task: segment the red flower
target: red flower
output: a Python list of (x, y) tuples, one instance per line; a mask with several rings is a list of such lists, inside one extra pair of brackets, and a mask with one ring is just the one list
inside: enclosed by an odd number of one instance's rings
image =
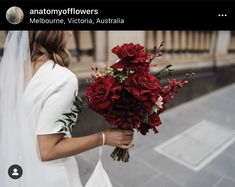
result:
[(119, 100), (115, 101), (110, 107), (108, 111), (104, 114), (103, 115), (108, 122), (113, 125), (117, 126), (117, 127), (126, 129), (133, 128), (138, 128), (140, 124), (146, 117), (148, 112), (147, 108), (143, 106), (142, 102), (138, 100), (125, 91), (123, 90)]
[(144, 123), (141, 123), (140, 127), (138, 128), (139, 132), (143, 135), (145, 135), (149, 132), (149, 128), (150, 130), (151, 128), (148, 124)]
[(138, 44), (128, 43), (130, 44), (124, 44), (121, 46), (117, 46), (112, 49), (112, 52), (117, 55), (120, 59), (117, 63), (113, 64), (111, 67), (115, 69), (121, 68), (122, 69), (124, 68), (129, 70), (132, 71), (148, 71), (149, 69), (150, 63), (150, 59), (149, 61), (150, 56), (144, 49), (144, 47)]
[(146, 135), (149, 131), (151, 129), (155, 132), (153, 133), (157, 133), (158, 131), (156, 127), (157, 125), (158, 127), (161, 123), (160, 117), (158, 113), (154, 113), (150, 115), (148, 121), (148, 123), (146, 123), (142, 122), (138, 128), (138, 129), (142, 135)]
[(155, 126), (151, 127), (149, 124), (145, 123), (141, 123), (140, 127), (138, 129), (139, 131), (142, 135), (146, 135), (149, 131), (151, 129), (155, 132), (153, 133), (158, 133), (158, 131)]
[(164, 109), (160, 111), (163, 112), (165, 108), (165, 104), (170, 103), (174, 96), (178, 91), (178, 89), (183, 87), (184, 85), (188, 83), (188, 80), (181, 80), (177, 81), (176, 79), (170, 79), (168, 80), (169, 84), (165, 86), (161, 89), (161, 96), (163, 97), (163, 101), (164, 105), (163, 107)]
[(125, 80), (125, 84), (124, 88), (136, 98), (141, 101), (143, 101), (146, 106), (151, 107), (157, 100), (159, 96), (158, 92), (160, 91), (160, 84), (158, 79), (153, 75), (147, 72), (140, 73), (142, 74), (137, 73), (129, 75), (129, 77)]
[(151, 127), (155, 126), (159, 126), (161, 123), (160, 116), (159, 118), (159, 113), (155, 113), (155, 112), (149, 116), (149, 120), (148, 123)]
[(88, 87), (86, 93), (87, 98), (89, 107), (97, 112), (101, 113), (105, 110), (110, 106), (112, 102), (120, 98), (120, 96), (119, 94), (122, 87), (119, 82), (119, 81), (114, 78), (110, 76), (107, 76), (103, 77), (99, 77), (94, 80)]

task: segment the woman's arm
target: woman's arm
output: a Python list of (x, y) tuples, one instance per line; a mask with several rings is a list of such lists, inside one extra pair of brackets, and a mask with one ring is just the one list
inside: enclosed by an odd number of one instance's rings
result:
[[(47, 161), (72, 156), (97, 147), (102, 145), (102, 136), (101, 132), (90, 135), (81, 137), (65, 138), (64, 139), (64, 134), (59, 134), (39, 135), (37, 136), (38, 142), (41, 158), (42, 161)], [(133, 139), (133, 131), (129, 130), (113, 129), (109, 129), (104, 131), (105, 137), (105, 143), (106, 145), (115, 146), (126, 149), (132, 147), (131, 143)]]

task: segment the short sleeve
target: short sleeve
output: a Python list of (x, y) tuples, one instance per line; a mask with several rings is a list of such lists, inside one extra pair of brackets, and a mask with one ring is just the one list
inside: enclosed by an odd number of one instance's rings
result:
[(78, 88), (78, 81), (75, 75), (74, 76), (69, 78), (68, 80), (61, 82), (55, 86), (52, 86), (50, 93), (47, 97), (43, 103), (43, 106), (38, 119), (37, 125), (37, 129), (36, 134), (38, 135), (49, 134), (53, 134), (60, 133), (59, 131), (61, 128), (63, 124), (59, 122), (56, 120), (63, 119), (63, 115), (62, 114), (66, 112), (70, 112), (73, 105), (73, 103), (74, 95)]

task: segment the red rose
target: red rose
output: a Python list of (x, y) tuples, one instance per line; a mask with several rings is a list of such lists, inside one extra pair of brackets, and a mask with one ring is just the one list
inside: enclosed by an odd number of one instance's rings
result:
[(160, 119), (159, 114), (154, 112), (154, 113), (149, 116), (149, 120), (148, 123), (151, 127), (155, 126), (159, 126), (161, 124), (161, 120)]
[(148, 124), (144, 123), (141, 123), (140, 127), (138, 128), (139, 132), (143, 135), (145, 135), (149, 132), (149, 128), (150, 130), (151, 128)]
[(158, 113), (154, 113), (150, 115), (148, 121), (148, 123), (146, 123), (142, 122), (138, 128), (138, 129), (142, 135), (146, 135), (149, 131), (151, 129), (155, 132), (153, 133), (157, 133), (158, 131), (156, 127), (157, 125), (158, 127), (161, 123), (161, 120), (159, 115)]
[(122, 68), (123, 70), (123, 68), (127, 69), (131, 71), (148, 71), (149, 69), (150, 62), (149, 59), (150, 55), (144, 50), (144, 47), (138, 44), (128, 43), (130, 44), (124, 44), (121, 46), (117, 46), (112, 49), (112, 52), (117, 55), (120, 59), (117, 63), (113, 64), (111, 67), (115, 69)]
[(125, 84), (124, 88), (136, 98), (139, 100), (144, 102), (148, 107), (152, 107), (152, 106), (157, 100), (159, 95), (158, 94), (159, 90), (160, 92), (160, 83), (158, 79), (153, 75), (147, 72), (140, 73), (142, 74), (137, 73), (129, 75), (129, 77), (125, 80)]
[(92, 109), (99, 113), (108, 108), (113, 101), (119, 99), (120, 97), (119, 93), (122, 88), (122, 87), (119, 82), (119, 81), (114, 78), (110, 76), (106, 76), (104, 77), (99, 77), (94, 80), (88, 87), (86, 93), (87, 98), (88, 102), (88, 106)]
[(151, 129), (155, 132), (153, 133), (158, 133), (158, 131), (156, 127), (154, 126), (150, 126), (149, 124), (145, 123), (141, 123), (141, 124), (138, 129), (139, 131), (142, 135), (146, 135), (149, 131)]
[(145, 119), (148, 112), (148, 111), (147, 107), (143, 106), (143, 103), (135, 98), (124, 90), (122, 90), (122, 94), (120, 97), (120, 99), (115, 102), (110, 106), (108, 111), (104, 114), (103, 115), (108, 122), (113, 125), (117, 126), (117, 127), (126, 129), (133, 128), (138, 128), (141, 122)]

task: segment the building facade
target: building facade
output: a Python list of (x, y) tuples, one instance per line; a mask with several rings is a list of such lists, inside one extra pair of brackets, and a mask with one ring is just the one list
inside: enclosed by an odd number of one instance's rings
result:
[[(176, 69), (200, 68), (209, 67), (216, 67), (235, 64), (235, 31), (73, 31), (72, 38), (69, 43), (69, 49), (73, 57), (71, 69), (78, 73), (78, 76), (82, 77), (87, 76), (91, 66), (101, 66), (113, 63), (117, 60), (115, 55), (111, 54), (111, 49), (117, 45), (120, 45), (124, 43), (138, 43), (144, 45), (147, 50), (151, 52), (154, 48), (154, 46), (159, 46), (163, 40), (164, 42), (164, 48), (163, 46), (164, 55), (154, 61), (159, 65), (157, 68), (169, 63), (173, 64)], [(5, 37), (6, 39), (6, 31), (0, 31), (0, 52), (3, 52)]]

